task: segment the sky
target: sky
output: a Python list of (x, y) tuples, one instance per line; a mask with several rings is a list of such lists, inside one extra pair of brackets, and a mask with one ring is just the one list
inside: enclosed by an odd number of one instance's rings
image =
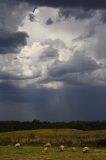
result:
[(8, 120), (31, 121), (34, 119), (38, 119), (42, 121), (60, 121), (83, 120), (106, 120), (106, 45), (106, 0), (29, 0), (0, 0), (0, 120)]

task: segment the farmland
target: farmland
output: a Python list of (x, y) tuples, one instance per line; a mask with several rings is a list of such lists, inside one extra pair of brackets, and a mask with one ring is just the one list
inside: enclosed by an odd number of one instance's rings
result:
[[(40, 129), (36, 130), (21, 131), (5, 132), (1, 132), (0, 135), (0, 159), (3, 160), (24, 160), (22, 159), (29, 160), (79, 160), (106, 160), (106, 130), (96, 131), (85, 131), (73, 129)], [(46, 142), (50, 142), (52, 145), (47, 151), (46, 153), (42, 152), (43, 148), (43, 147)], [(90, 152), (86, 154), (82, 153), (82, 147), (86, 145), (90, 146)], [(65, 147), (64, 152), (60, 152), (59, 149), (59, 145), (63, 143)], [(17, 148), (13, 145), (18, 142), (20, 142), (21, 146), (20, 148)], [(76, 148), (76, 152), (72, 152), (72, 147), (75, 146)]]
[(29, 160), (106, 160), (106, 149), (104, 148), (91, 148), (90, 153), (85, 154), (83, 153), (82, 152), (82, 148), (77, 148), (77, 150), (76, 152), (72, 152), (71, 147), (67, 147), (66, 145), (64, 152), (59, 152), (58, 147), (51, 147), (48, 151), (47, 153), (42, 153), (42, 146), (25, 146), (18, 148), (13, 147), (15, 146), (4, 146), (0, 147), (0, 159), (3, 160), (24, 160), (22, 159)]
[(85, 131), (73, 129), (39, 129), (37, 130), (20, 131), (6, 132), (1, 132), (0, 135), (0, 145), (4, 146), (7, 145), (13, 145), (18, 142), (19, 142), (23, 145), (28, 145), (43, 144), (47, 142), (51, 142), (53, 144), (57, 145), (62, 143), (65, 144), (72, 146), (73, 145), (81, 146), (88, 145), (88, 144), (92, 146), (106, 146), (106, 130), (89, 131)]

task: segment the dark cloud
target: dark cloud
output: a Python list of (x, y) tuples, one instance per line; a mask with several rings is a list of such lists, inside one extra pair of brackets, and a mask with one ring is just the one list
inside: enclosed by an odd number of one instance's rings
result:
[[(60, 20), (62, 17), (62, 21), (64, 17), (64, 21), (66, 19), (71, 20), (71, 18), (75, 18), (77, 20), (86, 20), (90, 18), (93, 18), (96, 14), (97, 16), (97, 12), (94, 10), (93, 9), (91, 10), (80, 8), (60, 8), (60, 9), (58, 13)], [(99, 18), (101, 19), (98, 19), (104, 23), (106, 23), (106, 10), (104, 9), (105, 10), (100, 9), (102, 10), (98, 10), (99, 15), (100, 17)]]
[[(22, 25), (23, 21), (31, 7), (27, 4), (21, 3), (15, 3), (18, 1), (13, 0), (7, 1), (9, 0), (2, 0), (4, 1), (0, 1), (0, 16), (1, 14), (0, 19), (0, 31), (3, 32), (1, 31), (15, 32), (17, 31), (20, 25)], [(0, 34), (1, 36), (1, 32)]]
[(100, 14), (101, 20), (103, 23), (106, 23), (106, 10), (100, 10)]
[(42, 60), (46, 59), (44, 60), (56, 58), (58, 57), (58, 53), (59, 49), (67, 47), (66, 46), (65, 44), (62, 40), (58, 39), (53, 40), (49, 39), (47, 39), (39, 44), (42, 46), (46, 46), (45, 47), (41, 56), (40, 55), (40, 59), (44, 59)]
[[(0, 63), (1, 67), (2, 73), (0, 71), (0, 120), (31, 120), (36, 118), (42, 120), (60, 121), (67, 120), (92, 120), (105, 119), (106, 107), (106, 95), (105, 68), (103, 68), (104, 72), (102, 70), (102, 65), (92, 58), (88, 56), (81, 53), (75, 53), (75, 49), (71, 50), (71, 43), (69, 49), (64, 42), (58, 39), (54, 40), (48, 39), (41, 43), (37, 46), (42, 48), (38, 62), (36, 61), (36, 57), (28, 64), (24, 60), (30, 58), (24, 58), (31, 53), (29, 53), (24, 56), (24, 54), (11, 60), (13, 55), (1, 55), (1, 59), (5, 58), (5, 61)], [(18, 52), (26, 44), (26, 40), (28, 37), (27, 33), (18, 31), (24, 20), (26, 16), (32, 9), (38, 6), (53, 7), (59, 8), (61, 12), (61, 16), (67, 18), (74, 17), (79, 20), (83, 20), (91, 18), (96, 14), (94, 10), (98, 9), (103, 11), (100, 18), (105, 22), (105, 10), (101, 10), (106, 8), (106, 0), (94, 0), (90, 1), (82, 0), (75, 0), (71, 1), (67, 0), (0, 0), (0, 54), (4, 54)], [(105, 29), (101, 28), (101, 30), (98, 34), (99, 38), (95, 40), (97, 40), (98, 47), (96, 46), (98, 58), (106, 58), (105, 46)], [(88, 27), (84, 31), (84, 35), (83, 33), (76, 38), (76, 40), (82, 40), (86, 38), (90, 37), (95, 34), (95, 29), (98, 23), (92, 21)], [(65, 52), (66, 48), (70, 54), (71, 58), (66, 61), (59, 61), (59, 54), (61, 54), (61, 50)], [(40, 71), (39, 75), (31, 77), (24, 76), (22, 75), (27, 74), (27, 69), (37, 70), (37, 66)], [(48, 84), (56, 85), (56, 81), (65, 85), (61, 88), (50, 89), (50, 87), (46, 88)], [(47, 25), (52, 24), (52, 17), (47, 20)], [(18, 61), (20, 59), (19, 63), (20, 69), (16, 62), (16, 67), (14, 61)], [(66, 54), (62, 52), (63, 56), (62, 59)], [(32, 51), (36, 54), (36, 49)], [(50, 63), (53, 59), (55, 62)], [(102, 82), (104, 83), (97, 83), (97, 81)], [(98, 57), (100, 53), (102, 57)], [(9, 62), (13, 64), (9, 66)], [(32, 22), (34, 17), (31, 17)], [(51, 34), (55, 37), (54, 33)], [(47, 73), (43, 73), (47, 70)], [(63, 34), (65, 35), (64, 29)], [(24, 74), (24, 70), (26, 71)], [(99, 73), (97, 72), (99, 69)]]
[(73, 17), (78, 20), (84, 20), (90, 18), (91, 18), (95, 15), (95, 11), (93, 10), (87, 10), (79, 8), (80, 9), (76, 8), (60, 8), (59, 13), (58, 13), (60, 18), (64, 18), (63, 17), (66, 19), (69, 18), (67, 19), (72, 18), (73, 18)]
[(53, 22), (52, 18), (48, 18), (48, 20), (46, 22), (47, 25), (49, 25), (53, 24)]
[[(0, 80), (8, 81), (8, 80), (12, 81), (10, 80), (27, 80), (36, 78), (40, 77), (40, 73), (37, 74), (32, 76), (28, 76), (20, 75), (18, 77), (16, 70), (14, 74), (14, 70), (13, 73), (1, 72), (0, 73)], [(11, 70), (11, 72), (12, 72), (12, 71)]]
[(47, 47), (43, 52), (41, 56), (40, 55), (40, 59), (44, 60), (48, 59), (52, 59), (58, 57), (58, 53), (57, 50), (51, 47)]
[(87, 40), (87, 39), (92, 37), (96, 34), (96, 30), (97, 26), (98, 26), (100, 25), (99, 21), (95, 20), (97, 21), (93, 20), (95, 21), (91, 21), (88, 26), (84, 29), (83, 33), (78, 36), (72, 40), (74, 41), (72, 42), (78, 41)]
[(42, 46), (45, 46), (43, 51), (40, 57), (40, 59), (45, 60), (50, 59), (54, 59), (58, 57), (59, 56), (58, 53), (60, 49), (65, 48), (66, 48), (66, 46), (64, 42), (62, 40), (58, 39), (53, 40), (49, 39), (47, 39), (39, 44)]
[(19, 78), (17, 76), (10, 74), (2, 72), (0, 72), (0, 80), (17, 80)]
[(27, 33), (23, 32), (18, 32), (18, 29), (21, 24), (22, 26), (23, 20), (26, 16), (26, 12), (27, 13), (29, 8), (28, 4), (18, 3), (18, 1), (10, 0), (11, 1), (6, 0), (2, 1), (2, 0), (0, 2), (0, 34), (0, 54), (4, 54), (11, 53), (19, 52), (21, 48), (22, 47), (27, 44), (26, 38), (28, 38), (28, 37)]
[(96, 120), (100, 119), (103, 120), (105, 119), (106, 107), (105, 108), (106, 102), (106, 97), (105, 99), (106, 91), (106, 87), (84, 87), (67, 87), (69, 88), (55, 90), (36, 88), (32, 86), (24, 88), (19, 88), (15, 86), (8, 82), (6, 82), (0, 84), (0, 120), (31, 120), (36, 118), (42, 120), (52, 121), (75, 120)]
[[(72, 57), (71, 58), (70, 62), (59, 62), (59, 61), (54, 63), (49, 71), (49, 74), (54, 77), (59, 77), (57, 78), (64, 76), (65, 74), (74, 73), (82, 73), (91, 71), (101, 68), (101, 65), (96, 63), (97, 62), (90, 57), (88, 57), (84, 55), (78, 54), (76, 54)], [(67, 77), (69, 80), (70, 75), (69, 77)]]
[(82, 0), (73, 0), (75, 1), (71, 0), (72, 1), (66, 0), (35, 0), (37, 1), (33, 0), (17, 0), (15, 1), (22, 2), (26, 2), (30, 4), (41, 6), (56, 7), (69, 7), (74, 8), (76, 7), (90, 9), (102, 9), (106, 8), (106, 1), (104, 0), (94, 0), (90, 1)]
[(32, 22), (36, 21), (35, 20), (35, 15), (32, 13), (30, 13), (29, 16), (29, 20)]
[(102, 26), (99, 32), (98, 31), (97, 43), (95, 47), (96, 55), (97, 58), (100, 59), (106, 59), (106, 42), (105, 44), (106, 40), (106, 34), (105, 30), (106, 30), (105, 26), (106, 25)]
[(27, 44), (26, 38), (28, 38), (28, 34), (24, 32), (18, 32), (12, 33), (14, 32), (10, 33), (6, 32), (1, 36), (3, 37), (0, 37), (0, 54), (15, 53), (19, 51), (19, 49)]

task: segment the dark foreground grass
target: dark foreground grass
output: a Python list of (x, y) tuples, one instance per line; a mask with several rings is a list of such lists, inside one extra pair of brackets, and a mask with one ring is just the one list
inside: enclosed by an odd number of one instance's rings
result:
[(58, 147), (52, 147), (45, 153), (42, 152), (43, 147), (41, 146), (23, 146), (19, 148), (15, 148), (14, 146), (1, 146), (0, 149), (0, 160), (106, 160), (106, 148), (92, 148), (90, 149), (90, 153), (82, 153), (82, 148), (77, 148), (77, 151), (73, 153), (71, 147), (65, 147), (65, 148), (64, 152), (59, 152)]

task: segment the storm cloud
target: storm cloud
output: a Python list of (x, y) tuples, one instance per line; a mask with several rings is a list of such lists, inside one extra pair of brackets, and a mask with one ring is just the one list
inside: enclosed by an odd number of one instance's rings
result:
[(19, 52), (19, 49), (27, 44), (27, 42), (26, 38), (28, 38), (28, 34), (24, 32), (9, 33), (6, 33), (6, 31), (3, 35), (3, 37), (0, 37), (0, 54), (15, 53)]
[(92, 1), (78, 0), (71, 1), (67, 0), (50, 0), (52, 1), (48, 0), (44, 1), (46, 0), (35, 0), (37, 1), (33, 0), (15, 0), (19, 2), (21, 1), (22, 2), (26, 2), (30, 4), (41, 6), (52, 7), (70, 7), (72, 8), (77, 7), (81, 8), (82, 6), (82, 8), (91, 9), (105, 9), (106, 7), (106, 1), (104, 0), (94, 0)]
[(70, 73), (78, 72), (80, 73), (92, 71), (98, 69), (102, 67), (101, 65), (97, 64), (95, 60), (91, 59), (92, 58), (79, 54), (81, 55), (76, 54), (78, 55), (74, 55), (69, 62), (70, 63), (65, 62), (67, 63), (62, 62), (64, 63), (59, 63), (57, 62), (53, 64), (55, 66), (51, 66), (51, 70), (50, 73), (51, 75), (60, 77), (65, 74)]
[(94, 10), (87, 10), (79, 8), (60, 8), (59, 13), (59, 17), (62, 18), (64, 17), (65, 19), (68, 18), (69, 19), (74, 17), (75, 19), (79, 20), (83, 20), (89, 18), (91, 18), (96, 14)]
[[(1, 84), (0, 85), (0, 89), (2, 92), (2, 96), (0, 93), (0, 116), (2, 120), (13, 120), (11, 119), (18, 120), (32, 120), (36, 118), (39, 118), (40, 120), (61, 121), (63, 118), (65, 121), (74, 120), (79, 120), (77, 119), (84, 120), (97, 120), (99, 119), (104, 120), (105, 118), (106, 107), (105, 109), (106, 97), (105, 99), (106, 88), (104, 87), (87, 87), (77, 88), (75, 87), (56, 90), (44, 89), (35, 89), (32, 87), (30, 88), (20, 89), (16, 87), (9, 83), (3, 83)], [(95, 111), (95, 107), (96, 105), (96, 109)], [(7, 89), (8, 86), (8, 91)], [(4, 102), (5, 99), (5, 104)]]
[(87, 120), (105, 120), (106, 104), (106, 47), (105, 43), (106, 39), (106, 22), (105, 18), (106, 8), (106, 0), (94, 0), (90, 1), (82, 0), (8, 0), (1, 0), (0, 3), (0, 120), (30, 120), (37, 119), (51, 121)]
[[(0, 1), (0, 33), (0, 54), (15, 53), (19, 53), (20, 49), (26, 45), (27, 43), (28, 34), (24, 32), (18, 32), (18, 29), (26, 15), (26, 12), (28, 9), (29, 8), (28, 5), (22, 4), (20, 4), (15, 1), (11, 0), (9, 4), (9, 1)], [(25, 7), (25, 10), (22, 9)]]

